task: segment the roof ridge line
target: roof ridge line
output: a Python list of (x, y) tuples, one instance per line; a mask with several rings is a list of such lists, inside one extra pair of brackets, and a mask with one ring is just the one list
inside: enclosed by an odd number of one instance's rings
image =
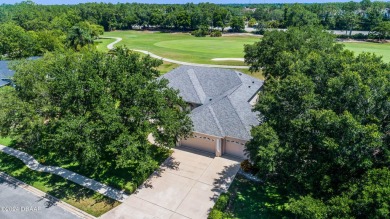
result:
[(232, 106), (234, 109), (235, 114), (237, 115), (241, 123), (244, 127), (246, 130), (247, 131), (250, 133), (251, 130), (249, 126), (247, 129), (245, 122), (244, 124), (243, 119), (239, 114), (240, 113), (237, 113), (238, 110), (237, 109), (232, 102), (230, 98), (230, 95), (226, 96), (229, 102)]
[(204, 100), (205, 101), (207, 96), (206, 95), (204, 91), (202, 86), (201, 85), (199, 80), (196, 75), (194, 70), (193, 69), (189, 69), (188, 68), (187, 73), (190, 79), (191, 83), (194, 88), (199, 99), (202, 104), (204, 104)]
[(216, 115), (212, 107), (210, 106), (212, 105), (209, 105), (207, 106), (214, 119), (219, 130), (221, 134), (221, 136), (225, 136), (226, 135), (221, 126), (217, 117), (216, 116)]

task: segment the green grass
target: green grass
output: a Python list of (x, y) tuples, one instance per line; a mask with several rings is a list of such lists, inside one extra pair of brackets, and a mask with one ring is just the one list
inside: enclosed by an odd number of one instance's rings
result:
[(263, 80), (265, 79), (264, 74), (263, 76), (261, 69), (260, 71), (251, 73), (249, 70), (250, 69), (234, 69), (236, 70), (243, 73), (247, 74), (253, 77), (258, 78), (258, 79)]
[[(244, 65), (244, 62), (230, 61), (212, 61), (213, 58), (242, 58), (244, 55), (244, 44), (252, 44), (255, 42), (259, 41), (259, 36), (226, 36), (213, 38), (211, 37), (196, 37), (192, 36), (188, 33), (165, 33), (145, 31), (115, 31), (113, 32), (106, 32), (103, 37), (121, 37), (123, 40), (117, 44), (117, 46), (124, 45), (131, 49), (147, 50), (159, 56), (176, 60), (188, 62), (209, 64), (230, 65)], [(106, 45), (110, 43), (106, 41), (101, 42), (101, 45)], [(102, 51), (107, 49), (99, 47)]]
[(116, 201), (65, 179), (56, 175), (34, 171), (26, 167), (23, 162), (16, 158), (7, 154), (0, 152), (0, 170), (32, 186), (57, 198), (58, 198), (67, 203), (88, 213), (97, 217), (119, 205), (120, 203)]
[[(34, 157), (39, 162), (44, 165), (51, 166), (58, 166), (88, 177), (115, 188), (126, 191), (127, 193), (131, 193), (135, 191), (137, 187), (143, 183), (149, 176), (153, 171), (148, 172), (144, 172), (141, 174), (137, 172), (136, 167), (132, 168), (116, 168), (115, 163), (113, 162), (108, 162), (102, 163), (95, 167), (94, 168), (84, 167), (78, 162), (64, 157), (59, 156), (55, 153), (39, 153), (36, 151), (27, 150), (27, 151), (22, 148), (18, 148), (16, 144), (11, 146), (20, 150), (25, 151)], [(154, 162), (156, 168), (171, 155), (171, 151), (165, 148), (150, 145), (149, 150), (151, 151)]]
[[(111, 209), (104, 205), (98, 203), (94, 200), (112, 200), (101, 195), (90, 194), (86, 191), (93, 192), (88, 189), (82, 192), (88, 195), (81, 194), (81, 199), (79, 195), (72, 192), (73, 188), (81, 191), (83, 187), (73, 183), (55, 175), (41, 173), (28, 169), (19, 159), (12, 157), (0, 152), (0, 171), (4, 171), (18, 179), (27, 183), (62, 200), (74, 206), (94, 215), (99, 215)], [(62, 157), (55, 153), (40, 153), (20, 148), (16, 142), (13, 142), (11, 138), (0, 138), (0, 143), (20, 150), (25, 151), (31, 155), (43, 165), (54, 166), (59, 166), (93, 179), (105, 184), (125, 191), (131, 193), (150, 176), (153, 170), (149, 172), (137, 173), (136, 167), (132, 168), (116, 168), (114, 163), (107, 162), (94, 168), (83, 167), (77, 162)], [(171, 150), (153, 145), (149, 145), (156, 168), (171, 155)], [(12, 165), (10, 171), (8, 165)], [(113, 207), (119, 204), (114, 203)], [(103, 201), (106, 203), (113, 201)], [(36, 175), (39, 177), (34, 177)], [(28, 178), (30, 176), (33, 178)]]
[[(283, 205), (286, 200), (275, 187), (250, 181), (238, 174), (235, 178), (227, 193), (221, 196), (214, 207), (213, 211), (219, 211), (223, 214), (222, 218), (244, 218), (248, 219), (271, 218), (288, 218), (289, 215), (283, 209)], [(216, 209), (221, 206), (225, 209)], [(227, 201), (228, 198), (227, 204), (220, 204)]]
[(180, 65), (178, 64), (166, 62), (164, 61), (162, 65), (161, 65), (157, 68), (160, 72), (162, 74), (168, 73), (170, 71), (178, 67)]
[(355, 56), (356, 55), (363, 52), (368, 52), (375, 53), (380, 56), (383, 56), (383, 60), (386, 62), (390, 62), (390, 43), (383, 43), (365, 42), (346, 42), (342, 44), (344, 44), (346, 49), (350, 50), (355, 52)]
[(12, 139), (8, 137), (0, 137), (0, 144), (3, 145), (7, 146), (11, 145), (12, 141)]
[(108, 39), (103, 38), (99, 39), (95, 41), (96, 47), (98, 51), (107, 51), (107, 45), (115, 41), (115, 39)]

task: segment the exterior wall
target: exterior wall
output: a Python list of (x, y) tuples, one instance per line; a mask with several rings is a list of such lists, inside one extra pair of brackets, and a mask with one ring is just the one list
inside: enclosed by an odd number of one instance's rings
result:
[(247, 157), (244, 153), (245, 145), (247, 141), (233, 138), (229, 137), (225, 137), (223, 148), (223, 153), (228, 155), (233, 156), (244, 159), (247, 159)]
[(200, 150), (209, 152), (215, 154), (215, 156), (222, 156), (225, 154), (229, 156), (233, 156), (242, 159), (247, 159), (247, 156), (245, 156), (244, 151), (245, 145), (247, 141), (233, 138), (229, 137), (222, 138), (194, 132), (192, 138), (183, 139), (180, 141), (178, 146), (185, 146)]
[[(189, 147), (205, 151), (213, 153), (216, 153), (216, 146), (218, 142), (219, 138), (203, 134), (197, 133), (193, 133), (193, 135), (191, 138), (183, 139), (180, 141), (180, 145)], [(218, 156), (217, 153), (216, 156)]]

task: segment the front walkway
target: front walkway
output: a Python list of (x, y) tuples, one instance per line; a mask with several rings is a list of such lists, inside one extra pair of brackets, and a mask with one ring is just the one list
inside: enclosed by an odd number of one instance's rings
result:
[(129, 197), (125, 193), (121, 191), (81, 175), (76, 173), (60, 167), (50, 166), (45, 166), (41, 164), (37, 161), (30, 155), (26, 153), (6, 146), (0, 145), (0, 152), (3, 152), (7, 154), (15, 157), (21, 160), (29, 168), (36, 171), (49, 173), (57, 175), (94, 191), (111, 198), (116, 200), (122, 202)]
[(161, 167), (159, 171), (154, 174), (132, 195), (119, 206), (101, 216), (102, 219), (123, 218), (136, 219), (140, 218), (161, 219), (194, 218), (205, 219), (213, 206), (220, 193), (227, 190), (234, 178), (239, 168), (239, 162), (233, 159), (222, 157), (215, 157), (210, 154), (182, 147), (174, 149), (172, 157), (165, 162)]

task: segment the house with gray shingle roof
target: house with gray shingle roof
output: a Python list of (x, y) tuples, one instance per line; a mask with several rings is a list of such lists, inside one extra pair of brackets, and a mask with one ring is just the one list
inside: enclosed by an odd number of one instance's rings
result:
[(194, 128), (194, 132), (192, 137), (187, 139), (182, 139), (178, 144), (214, 153), (217, 157), (226, 154), (242, 158), (246, 157), (244, 153), (244, 145), (251, 138), (250, 131), (252, 127), (259, 124), (257, 113), (252, 111), (253, 105), (256, 101), (258, 93), (263, 85), (263, 81), (237, 71), (228, 69), (191, 66), (180, 66), (161, 77), (169, 80), (169, 86), (178, 90), (182, 98), (188, 103), (192, 110), (190, 116), (193, 122)]
[[(12, 61), (3, 60), (1, 61), (0, 59), (0, 87), (2, 87), (8, 85), (12, 85), (12, 77), (14, 76), (15, 72), (14, 70), (11, 70), (9, 65), (11, 62)], [(41, 58), (37, 56), (33, 56), (33, 57), (26, 58), (26, 60), (35, 60)]]

